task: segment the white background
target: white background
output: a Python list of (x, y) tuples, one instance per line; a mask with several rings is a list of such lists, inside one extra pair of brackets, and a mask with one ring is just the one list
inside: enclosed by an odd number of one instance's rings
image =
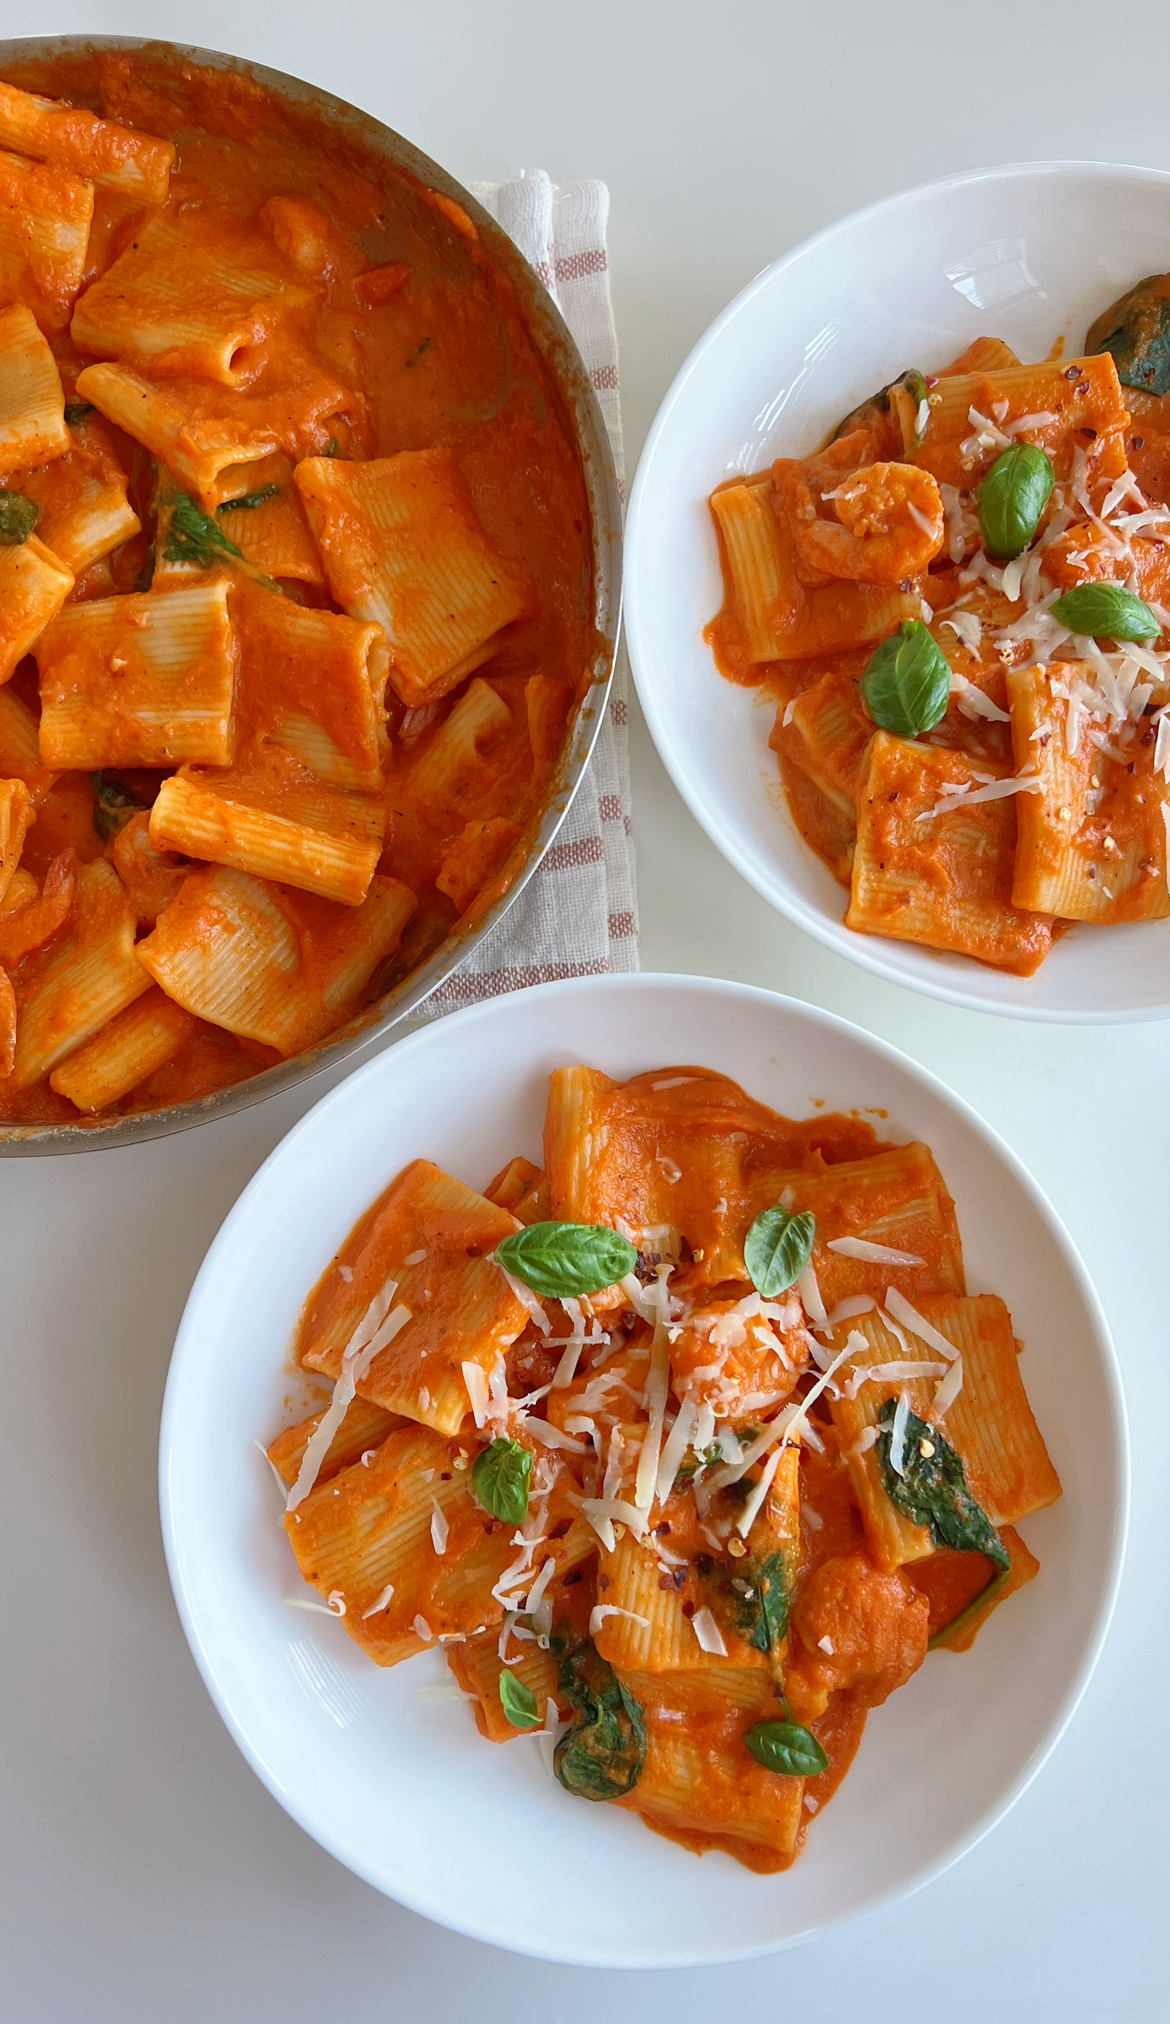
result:
[[(1103, 1661), (1067, 1737), (1013, 1815), (963, 1863), (914, 1899), (796, 1952), (739, 1967), (634, 1977), (523, 1962), (448, 1934), (386, 1902), (335, 1864), (292, 1824), (239, 1759), (201, 1687), (174, 1614), (159, 1541), (155, 1481), (158, 1414), (172, 1337), (202, 1253), (244, 1182), (325, 1084), (157, 1146), (0, 1166), (0, 1351), (3, 1385), (0, 1536), (7, 1540), (0, 1731), (0, 2012), (15, 2024), (292, 2024), (401, 2018), (498, 2024), (534, 2013), (552, 2024), (695, 2024), (716, 2015), (892, 2020), (945, 2006), (950, 2024), (1108, 2020), (1151, 2014), (1159, 1999), (1168, 1872), (1167, 1428), (1170, 1033), (1161, 1024), (1093, 1031), (1018, 1024), (950, 1009), (876, 981), (789, 928), (729, 870), (681, 806), (637, 721), (632, 743), (645, 967), (739, 977), (826, 1005), (891, 1040), (953, 1085), (1006, 1134), (1065, 1218), (1101, 1290), (1121, 1356), (1133, 1429), (1134, 1521), (1122, 1597)], [(1163, 0), (1133, 0), (1115, 14), (1085, 0), (884, 1), (653, 0), (415, 0), (59, 6), (29, 14), (8, 0), (1, 29), (188, 36), (312, 79), (400, 129), (466, 182), (544, 165), (557, 181), (600, 175), (612, 188), (611, 253), (630, 467), (674, 371), (711, 318), (756, 270), (811, 231), (878, 196), (966, 167), (1050, 155), (1170, 165), (1170, 17)]]

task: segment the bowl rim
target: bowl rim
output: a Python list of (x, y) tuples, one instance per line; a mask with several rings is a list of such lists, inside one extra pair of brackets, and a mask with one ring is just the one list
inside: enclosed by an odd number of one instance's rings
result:
[(250, 77), (285, 102), (312, 109), (346, 136), (382, 155), (389, 167), (452, 199), (469, 214), (483, 242), (516, 291), (526, 327), (561, 399), (585, 487), (590, 517), (592, 651), (567, 750), (562, 753), (545, 804), (515, 848), (521, 859), (505, 888), (465, 926), (458, 924), (433, 954), (384, 995), (313, 1047), (204, 1097), (99, 1124), (18, 1125), (0, 1123), (0, 1159), (85, 1152), (151, 1141), (228, 1116), (281, 1093), (347, 1059), (357, 1063), (381, 1046), (486, 939), (519, 897), (545, 857), (576, 795), (601, 730), (613, 685), (621, 627), (623, 512), (614, 454), (588, 370), (561, 312), (514, 242), (466, 187), (395, 129), (320, 86), (241, 56), (157, 37), (79, 33), (0, 38), (0, 74), (22, 62), (71, 54), (140, 51)]
[[(520, 1031), (527, 1005), (584, 992), (631, 996), (646, 988), (779, 1009), (862, 1048), (908, 1076), (958, 1117), (1008, 1169), (1046, 1226), (1076, 1287), (1094, 1340), (1109, 1405), (1109, 1424), (1117, 1484), (1108, 1558), (1090, 1635), (1041, 1743), (1011, 1783), (938, 1858), (928, 1858), (908, 1879), (880, 1889), (857, 1909), (846, 1910), (798, 1934), (727, 1952), (696, 1951), (665, 1962), (655, 1953), (609, 1961), (581, 1948), (527, 1946), (525, 1956), (585, 1967), (654, 1968), (708, 1965), (761, 1957), (799, 1945), (914, 1895), (977, 1846), (1017, 1803), (1057, 1747), (1083, 1698), (1109, 1631), (1122, 1578), (1130, 1517), (1131, 1461), (1127, 1409), (1119, 1362), (1104, 1307), (1071, 1235), (1039, 1184), (1005, 1139), (958, 1093), (896, 1046), (839, 1015), (814, 1004), (750, 984), (683, 973), (639, 972), (572, 979), (530, 987), (507, 999)], [(162, 1406), (159, 1441), (159, 1508), (164, 1551), (175, 1604), (191, 1653), (217, 1712), (249, 1766), (290, 1816), (333, 1857), (385, 1896), (441, 1926), (508, 1951), (518, 1951), (472, 1917), (454, 1918), (421, 1893), (390, 1891), (344, 1848), (341, 1835), (280, 1784), (219, 1690), (214, 1661), (205, 1644), (184, 1582), (182, 1545), (172, 1499), (172, 1473), (182, 1441), (182, 1388), (187, 1364), (197, 1361), (203, 1301), (209, 1296), (219, 1263), (277, 1166), (297, 1157), (299, 1145), (317, 1129), (327, 1108), (351, 1096), (354, 1082), (410, 1073), (411, 1062), (424, 1050), (455, 1045), (474, 1024), (499, 1015), (499, 1000), (480, 1001), (412, 1034), (394, 1049), (359, 1067), (295, 1124), (265, 1160), (224, 1218), (196, 1275), (176, 1333)]]
[(809, 235), (758, 272), (717, 315), (692, 348), (668, 388), (644, 444), (630, 494), (626, 541), (625, 640), (638, 698), (657, 751), (673, 783), (701, 827), (734, 869), (777, 911), (836, 954), (902, 988), (986, 1015), (1050, 1024), (1108, 1026), (1170, 1019), (1170, 997), (1163, 1005), (1110, 1009), (1055, 1008), (1026, 1001), (993, 1003), (962, 985), (962, 974), (937, 965), (937, 974), (911, 975), (887, 949), (898, 945), (882, 937), (861, 935), (835, 922), (802, 895), (785, 875), (756, 866), (725, 823), (720, 807), (706, 798), (692, 779), (673, 739), (671, 714), (649, 669), (653, 657), (645, 645), (639, 564), (642, 545), (652, 540), (644, 498), (649, 489), (653, 464), (689, 381), (732, 322), (756, 296), (809, 253), (831, 244), (834, 238), (944, 191), (995, 183), (1069, 176), (1088, 172), (1119, 183), (1141, 179), (1164, 192), (1170, 191), (1170, 171), (1121, 163), (1072, 158), (1016, 162), (964, 171), (910, 186), (850, 212)]

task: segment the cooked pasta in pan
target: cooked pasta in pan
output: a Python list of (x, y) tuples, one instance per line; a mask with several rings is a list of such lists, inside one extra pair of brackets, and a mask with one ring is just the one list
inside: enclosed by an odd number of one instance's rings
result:
[(379, 1666), (440, 1648), (483, 1737), (498, 1743), (539, 1734), (561, 1787), (574, 1798), (615, 1803), (697, 1853), (716, 1848), (761, 1873), (787, 1868), (860, 1747), (867, 1716), (938, 1650), (965, 1652), (994, 1609), (1039, 1572), (1017, 1526), (1062, 1494), (1020, 1377), (1020, 1344), (999, 1296), (968, 1293), (953, 1201), (926, 1145), (882, 1143), (859, 1117), (822, 1114), (797, 1123), (754, 1101), (726, 1077), (697, 1067), (661, 1068), (621, 1084), (579, 1065), (551, 1075), (541, 1167), (518, 1155), (479, 1192), (422, 1158), (405, 1167), (353, 1230), (304, 1306), (295, 1347), (302, 1370), (333, 1382), (332, 1394), (267, 1448), (286, 1495), (285, 1528), (301, 1574), (320, 1599), (289, 1593), (291, 1605), (328, 1611)]
[(847, 416), (817, 452), (723, 484), (710, 499), (722, 559), (726, 602), (706, 633), (723, 674), (764, 687), (779, 703), (771, 741), (799, 833), (849, 891), (847, 926), (974, 958), (1027, 977), (1072, 923), (1137, 923), (1170, 916), (1170, 312), (1164, 275), (1145, 280), (1093, 324), (1082, 356), (1023, 365), (1000, 339), (980, 338), (936, 375), (910, 369)]
[(514, 293), (462, 209), (240, 74), (204, 70), (150, 51), (65, 55), (0, 81), (0, 1123), (82, 1125), (198, 1098), (322, 1041), (408, 975), (460, 925), (477, 922), (525, 863), (595, 657), (590, 510), (572, 424)]

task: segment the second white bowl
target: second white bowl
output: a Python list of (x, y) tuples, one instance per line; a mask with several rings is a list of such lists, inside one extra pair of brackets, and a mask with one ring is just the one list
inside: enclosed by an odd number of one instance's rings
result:
[(969, 959), (853, 932), (844, 926), (845, 893), (798, 834), (787, 811), (768, 741), (775, 710), (719, 676), (701, 633), (722, 602), (721, 572), (706, 499), (719, 481), (813, 449), (840, 415), (910, 365), (935, 371), (981, 333), (1003, 336), (1024, 359), (1044, 358), (1059, 335), (1074, 356), (1092, 319), (1138, 277), (1170, 268), (1170, 173), (1098, 164), (1038, 163), (972, 173), (907, 192), (859, 212), (804, 243), (758, 276), (718, 318), (689, 357), (664, 402), (642, 455), (632, 496), (626, 543), (626, 636), (640, 699), (659, 753), (692, 811), (727, 858), (774, 907), (831, 948), (892, 981), (970, 1008), (1050, 1021), (1101, 1023), (1170, 1016), (1170, 921), (1111, 928), (1074, 927), (1031, 979), (998, 972)]
[[(1125, 1529), (1126, 1440), (1117, 1368), (1100, 1308), (1067, 1236), (1011, 1153), (956, 1097), (891, 1049), (825, 1013), (766, 992), (709, 980), (631, 975), (568, 982), (494, 1000), (436, 1023), (380, 1056), (321, 1102), (273, 1153), (228, 1217), (195, 1283), (180, 1330), (167, 1389), (161, 1441), (161, 1503), (169, 1568), (182, 1620), (208, 1688), (241, 1750), (278, 1800), (310, 1834), (374, 1886), (440, 1922), (515, 1950), (593, 1966), (680, 1966), (738, 1958), (805, 1937), (919, 1885), (977, 1841), (1022, 1791), (1060, 1735), (1092, 1668), (1113, 1604)], [(937, 1654), (870, 1720), (858, 1759), (791, 1872), (757, 1877), (720, 1854), (697, 1859), (613, 1807), (583, 1805), (560, 1790), (529, 1739), (500, 1748), (482, 1742), (460, 1697), (444, 1698), (438, 1653), (382, 1671), (326, 1616), (288, 1607), (286, 1598), (305, 1598), (266, 1461), (254, 1444), (279, 1430), (292, 1386), (287, 1351), (302, 1301), (353, 1225), (408, 1159), (426, 1155), (478, 1186), (518, 1151), (539, 1160), (549, 1071), (582, 1060), (621, 1078), (660, 1064), (699, 1063), (730, 1074), (759, 1099), (797, 1117), (818, 1108), (871, 1110), (882, 1135), (928, 1142), (956, 1201), (971, 1291), (1000, 1291), (1026, 1344), (1025, 1381), (1065, 1494), (1023, 1526), (1042, 1575), (990, 1621), (970, 1655)]]

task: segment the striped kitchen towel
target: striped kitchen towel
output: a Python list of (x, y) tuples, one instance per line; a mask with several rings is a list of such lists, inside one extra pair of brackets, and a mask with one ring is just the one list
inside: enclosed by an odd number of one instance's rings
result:
[[(529, 884), (491, 934), (418, 1008), (411, 1021), (431, 1018), (479, 1000), (547, 981), (638, 969), (636, 894), (628, 760), (628, 677), (623, 648), (619, 655), (609, 706), (588, 769), (555, 840)], [(616, 335), (609, 292), (606, 242), (609, 196), (605, 184), (589, 180), (558, 189), (544, 171), (527, 171), (508, 183), (472, 185), (475, 196), (511, 236), (548, 289), (570, 329), (594, 387), (612, 445), (620, 485), (624, 479)]]

